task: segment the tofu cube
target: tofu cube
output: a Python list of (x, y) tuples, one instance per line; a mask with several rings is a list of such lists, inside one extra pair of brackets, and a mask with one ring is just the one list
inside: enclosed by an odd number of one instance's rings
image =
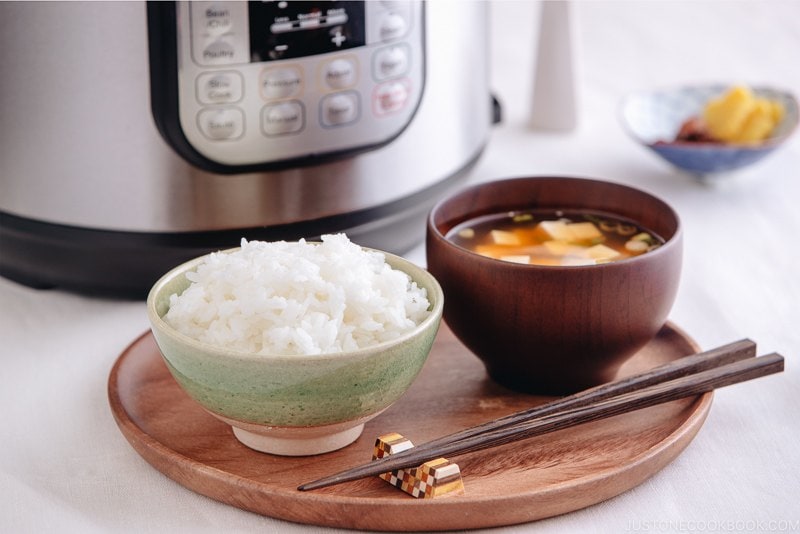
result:
[(492, 230), (490, 233), (492, 239), (495, 244), (502, 245), (520, 245), (520, 241), (518, 237), (512, 232), (505, 231), (501, 230)]
[(564, 241), (566, 242), (571, 240), (572, 234), (568, 227), (567, 223), (563, 221), (557, 220), (555, 221), (540, 221), (536, 227), (536, 232), (539, 238), (543, 241), (553, 240), (556, 241)]
[(574, 243), (587, 244), (592, 244), (601, 242), (603, 239), (603, 235), (593, 222), (588, 222), (571, 223), (567, 225), (567, 227), (572, 235), (570, 241)]
[(568, 223), (561, 220), (555, 221), (542, 221), (537, 225), (536, 230), (538, 237), (543, 241), (559, 241), (572, 244), (590, 245), (600, 242), (604, 239), (602, 234), (598, 228), (591, 222)]
[(584, 254), (584, 247), (567, 243), (568, 242), (553, 240), (543, 242), (543, 245), (549, 254), (556, 256), (563, 256), (572, 255), (579, 256)]
[(585, 252), (588, 257), (591, 258), (597, 262), (609, 261), (617, 258), (622, 255), (615, 250), (603, 244), (599, 244), (588, 248)]

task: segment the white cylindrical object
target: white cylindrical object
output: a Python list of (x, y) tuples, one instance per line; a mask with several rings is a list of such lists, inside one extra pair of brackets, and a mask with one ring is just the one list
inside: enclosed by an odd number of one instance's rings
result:
[(532, 128), (565, 131), (573, 130), (578, 125), (578, 93), (576, 55), (576, 33), (574, 27), (575, 22), (572, 2), (557, 0), (544, 0), (542, 4), (537, 52), (536, 50), (530, 125)]

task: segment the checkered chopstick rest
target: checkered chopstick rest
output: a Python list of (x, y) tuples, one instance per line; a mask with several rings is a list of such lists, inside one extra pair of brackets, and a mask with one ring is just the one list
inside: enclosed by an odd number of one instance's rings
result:
[[(424, 463), (416, 468), (400, 469), (378, 475), (379, 477), (412, 496), (418, 498), (433, 498), (445, 495), (457, 495), (465, 492), (459, 466), (444, 458), (438, 458)], [(378, 437), (376, 441), (373, 456), (374, 460), (412, 448), (414, 443), (397, 433), (390, 433)]]

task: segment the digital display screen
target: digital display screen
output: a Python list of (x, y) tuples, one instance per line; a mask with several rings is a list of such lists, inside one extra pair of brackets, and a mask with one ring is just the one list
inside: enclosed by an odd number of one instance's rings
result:
[(251, 62), (261, 62), (302, 57), (353, 48), (365, 45), (365, 7), (363, 2), (357, 1), (264, 1), (262, 2), (249, 2), (249, 17)]

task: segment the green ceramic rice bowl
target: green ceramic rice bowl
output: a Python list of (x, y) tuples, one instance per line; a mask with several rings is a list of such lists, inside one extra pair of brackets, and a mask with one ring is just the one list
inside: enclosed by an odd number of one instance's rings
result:
[(397, 400), (409, 387), (425, 363), (440, 323), (443, 306), (443, 293), (437, 281), (425, 270), (400, 257), (383, 252), (387, 265), (409, 275), (418, 286), (425, 289), (430, 304), (428, 316), (412, 330), (401, 335), (396, 339), (365, 348), (329, 354), (299, 355), (254, 354), (223, 348), (199, 341), (179, 332), (163, 319), (170, 306), (170, 295), (182, 293), (190, 284), (185, 273), (196, 270), (206, 257), (196, 259), (177, 267), (162, 277), (152, 288), (147, 299), (148, 315), (156, 342), (171, 373), (183, 390), (211, 414), (231, 425), (237, 438), (247, 446), (265, 452), (286, 455), (306, 455), (323, 453), (343, 447), (357, 439), (363, 429), (364, 422), (376, 416)]

